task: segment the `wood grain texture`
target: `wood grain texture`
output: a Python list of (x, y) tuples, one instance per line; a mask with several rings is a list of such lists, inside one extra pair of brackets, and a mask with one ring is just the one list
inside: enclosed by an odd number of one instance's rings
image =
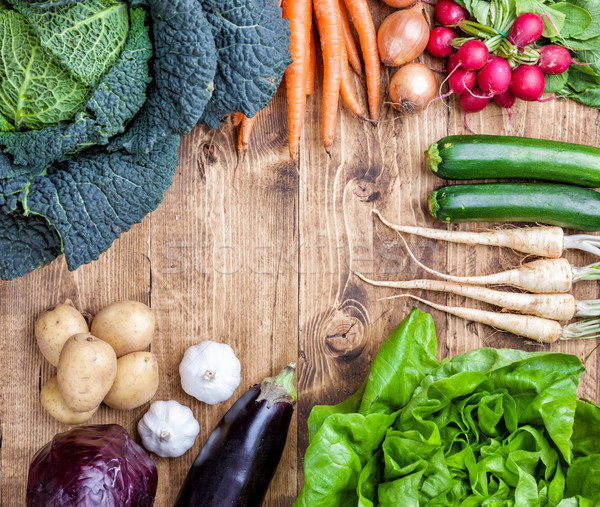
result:
[[(363, 285), (352, 273), (356, 270), (377, 279), (408, 279), (427, 275), (409, 260), (397, 236), (368, 214), (374, 206), (388, 218), (401, 224), (443, 227), (428, 215), (424, 203), (429, 192), (443, 183), (423, 168), (423, 153), (430, 143), (447, 134), (466, 133), (456, 100), (449, 99), (450, 108), (438, 101), (422, 114), (404, 118), (384, 104), (378, 126), (358, 120), (341, 104), (333, 150), (329, 157), (321, 147), (321, 96), (319, 86), (308, 102), (298, 170), (288, 160), (285, 98), (282, 89), (259, 118), (252, 134), (250, 150), (236, 171), (236, 131), (226, 120), (218, 132), (199, 127), (182, 140), (180, 167), (159, 209), (119, 239), (98, 261), (69, 273), (62, 258), (23, 279), (0, 283), (0, 335), (1, 505), (23, 506), (28, 463), (36, 450), (67, 427), (53, 420), (38, 404), (40, 386), (55, 373), (37, 349), (33, 335), (33, 321), (41, 311), (69, 297), (81, 311), (93, 314), (110, 302), (132, 298), (150, 304), (157, 315), (157, 333), (151, 348), (159, 357), (161, 384), (155, 399), (175, 399), (191, 407), (202, 428), (195, 447), (179, 459), (156, 459), (160, 476), (156, 506), (170, 506), (193, 459), (216, 423), (243, 391), (262, 378), (276, 373), (288, 362), (297, 360), (299, 403), (283, 458), (264, 505), (271, 507), (290, 506), (302, 482), (302, 462), (307, 443), (306, 419), (314, 403), (336, 403), (354, 392), (361, 383), (382, 340), (413, 306), (405, 300), (379, 301), (395, 291)], [(187, 396), (180, 387), (178, 365), (186, 347), (206, 339), (228, 342), (242, 361), (243, 382), (230, 401), (209, 407)], [(542, 104), (517, 104), (513, 110), (512, 133), (519, 135), (600, 145), (600, 113), (570, 101), (554, 101)], [(568, 352), (585, 359), (598, 340), (542, 346), (431, 310), (438, 332), (440, 358), (485, 346)], [(407, 236), (410, 247), (425, 264), (455, 274), (483, 274), (516, 265), (523, 260), (517, 254), (494, 248), (451, 245)], [(468, 117), (471, 126), (480, 133), (509, 134), (508, 116), (494, 105)], [(137, 439), (136, 426), (146, 407), (125, 413), (102, 407), (91, 422), (123, 424)], [(599, 354), (588, 359), (579, 390), (581, 396), (600, 402)], [(482, 306), (460, 297), (414, 292), (437, 302), (453, 305)], [(598, 283), (586, 282), (576, 285), (574, 295), (580, 299), (600, 298)], [(593, 261), (588, 254), (568, 252), (566, 257), (578, 266)], [(392, 10), (372, 3), (376, 25)], [(366, 107), (364, 80), (352, 76), (362, 104)], [(390, 70), (383, 69), (382, 99), (386, 101)], [(476, 230), (477, 224), (451, 227)]]

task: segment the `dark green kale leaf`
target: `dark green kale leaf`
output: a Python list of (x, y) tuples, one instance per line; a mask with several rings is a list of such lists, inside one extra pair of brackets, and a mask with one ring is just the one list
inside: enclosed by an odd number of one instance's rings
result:
[[(186, 135), (196, 125), (212, 93), (217, 61), (215, 45), (208, 22), (199, 2), (192, 0), (152, 0), (148, 2), (153, 21), (154, 69), (154, 82), (148, 93), (147, 100), (135, 124), (111, 149), (125, 148), (134, 153), (149, 152), (162, 137), (174, 134)], [(132, 3), (139, 6), (142, 2), (138, 1)]]
[(202, 122), (217, 129), (221, 120), (226, 115), (238, 111), (251, 118), (269, 103), (276, 91), (286, 68), (291, 62), (289, 50), (289, 22), (283, 18), (275, 0), (200, 0), (212, 26), (218, 55), (218, 66), (215, 78), (215, 89), (202, 117)]

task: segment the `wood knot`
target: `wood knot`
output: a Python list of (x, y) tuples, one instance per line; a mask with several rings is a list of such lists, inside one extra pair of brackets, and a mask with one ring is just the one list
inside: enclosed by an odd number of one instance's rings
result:
[(370, 181), (363, 179), (359, 179), (356, 183), (353, 192), (356, 197), (361, 201), (366, 202), (372, 202), (378, 199), (381, 193), (374, 191), (374, 183)]
[(206, 160), (209, 164), (213, 164), (217, 162), (217, 158), (215, 155), (215, 149), (213, 145), (208, 143), (203, 145), (203, 154)]
[(325, 330), (325, 344), (328, 351), (336, 358), (352, 359), (360, 354), (364, 348), (364, 326), (357, 318), (345, 315), (337, 315), (329, 324)]

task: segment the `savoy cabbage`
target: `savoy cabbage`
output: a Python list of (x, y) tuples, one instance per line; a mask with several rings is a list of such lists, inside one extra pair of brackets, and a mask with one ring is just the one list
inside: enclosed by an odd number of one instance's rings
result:
[(177, 166), (179, 137), (187, 133), (200, 121), (216, 128), (223, 115), (236, 110), (252, 116), (270, 101), (289, 62), (289, 28), (274, 0), (30, 0), (0, 0), (0, 279), (13, 279), (46, 264), (63, 252), (70, 270), (96, 259), (121, 234), (158, 206)]

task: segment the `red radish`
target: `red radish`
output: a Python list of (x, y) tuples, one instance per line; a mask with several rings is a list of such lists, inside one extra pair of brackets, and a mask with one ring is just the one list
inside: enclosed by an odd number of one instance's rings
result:
[(458, 61), (463, 68), (467, 70), (478, 70), (485, 66), (488, 60), (489, 55), (489, 51), (486, 45), (479, 40), (473, 39), (466, 42), (458, 49), (457, 54)]
[(554, 75), (561, 74), (567, 70), (572, 60), (571, 56), (568, 50), (560, 46), (554, 45), (547, 45), (539, 48), (539, 59), (536, 65), (544, 74)]
[(476, 73), (473, 71), (460, 68), (456, 68), (448, 78), (448, 82), (450, 91), (444, 96), (448, 96), (450, 93), (461, 94), (473, 89), (476, 83)]
[(451, 29), (444, 27), (437, 27), (430, 31), (427, 47), (428, 52), (433, 56), (439, 58), (445, 58), (449, 56), (453, 53), (454, 49), (451, 44), (455, 37), (455, 33)]
[(533, 43), (539, 39), (542, 34), (544, 28), (542, 16), (534, 13), (523, 13), (515, 19), (508, 35), (508, 40), (513, 44), (519, 48), (523, 48), (528, 45)]
[(435, 17), (441, 25), (457, 25), (462, 19), (468, 19), (469, 15), (468, 11), (452, 0), (438, 0), (435, 6), (435, 11), (434, 9)]
[(510, 111), (510, 110), (516, 101), (516, 98), (510, 90), (509, 88), (503, 92), (494, 95), (494, 101), (501, 107), (506, 109)]
[(478, 73), (477, 78), (477, 82), (482, 91), (487, 95), (493, 96), (494, 95), (506, 91), (509, 87), (511, 83), (512, 70), (506, 60), (497, 56), (493, 56), (483, 68)]
[(527, 101), (538, 101), (543, 93), (545, 85), (545, 81), (543, 73), (538, 67), (531, 65), (521, 65), (513, 71), (512, 80), (510, 86), (510, 91), (518, 98)]
[(448, 73), (452, 72), (455, 68), (460, 66), (460, 63), (458, 57), (458, 52), (454, 52), (449, 56), (446, 65), (446, 69)]
[(482, 92), (478, 87), (474, 87), (471, 93), (464, 93), (459, 96), (459, 103), (464, 112), (464, 122), (467, 129), (476, 135), (476, 132), (472, 130), (467, 121), (467, 114), (481, 111), (486, 107), (490, 100), (490, 98), (482, 96)]

